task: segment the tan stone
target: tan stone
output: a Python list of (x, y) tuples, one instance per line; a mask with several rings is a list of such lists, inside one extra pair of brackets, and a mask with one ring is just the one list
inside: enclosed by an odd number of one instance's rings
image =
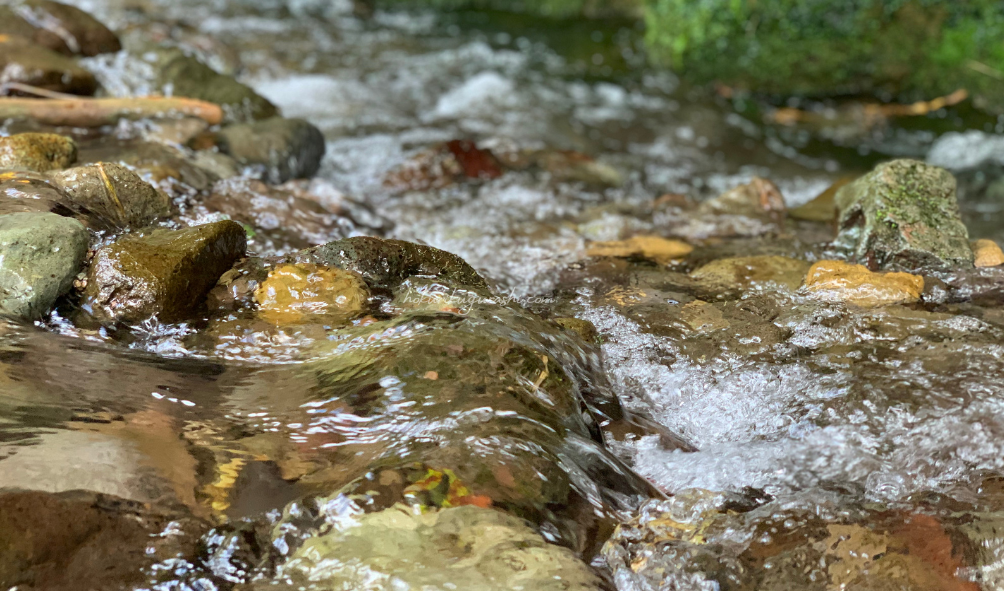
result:
[(810, 265), (808, 262), (781, 256), (753, 256), (721, 259), (713, 261), (693, 271), (690, 276), (699, 281), (724, 285), (740, 285), (744, 287), (771, 282), (787, 286), (793, 290), (800, 286), (803, 278)]
[(898, 272), (890, 273), (875, 273), (863, 266), (839, 261), (826, 260), (817, 262), (810, 268), (805, 281), (805, 286), (810, 293), (817, 298), (829, 301), (840, 301), (863, 307), (876, 307), (893, 304), (917, 302), (920, 298), (924, 288), (924, 280), (921, 276)]
[(992, 267), (1004, 265), (1004, 252), (998, 244), (992, 240), (983, 239), (972, 242), (972, 247), (975, 257), (974, 263), (977, 268)]
[(685, 257), (693, 251), (693, 247), (684, 242), (655, 236), (636, 236), (626, 240), (606, 242), (598, 242), (590, 244), (587, 249), (587, 255), (593, 257), (644, 257), (661, 264), (667, 264)]
[(831, 223), (835, 221), (837, 214), (837, 209), (835, 199), (836, 193), (853, 179), (846, 177), (837, 181), (818, 196), (806, 203), (788, 211), (789, 217), (796, 219), (824, 223)]
[(255, 292), (254, 298), (259, 306), (259, 317), (278, 325), (294, 324), (310, 316), (316, 316), (336, 324), (344, 323), (359, 315), (366, 309), (369, 293), (367, 285), (358, 274), (336, 268), (306, 263), (278, 265), (270, 271), (268, 277)]

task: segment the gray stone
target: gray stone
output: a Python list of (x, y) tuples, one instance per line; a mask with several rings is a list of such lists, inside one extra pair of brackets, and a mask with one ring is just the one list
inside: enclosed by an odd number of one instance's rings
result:
[(0, 314), (28, 320), (38, 319), (47, 313), (58, 297), (70, 290), (74, 278), (81, 269), (89, 242), (89, 235), (83, 225), (72, 219), (49, 213), (14, 213), (0, 217)]
[(219, 132), (217, 140), (219, 148), (244, 165), (265, 165), (269, 182), (277, 184), (296, 178), (311, 178), (317, 173), (326, 150), (324, 137), (316, 127), (304, 120), (277, 117), (253, 123), (230, 126)]
[(835, 199), (839, 214), (838, 244), (852, 250), (855, 260), (874, 269), (895, 268), (913, 270), (925, 267), (972, 267), (974, 259), (967, 230), (961, 219), (956, 196), (956, 179), (946, 170), (917, 161), (904, 159), (881, 164), (871, 172), (841, 189)]

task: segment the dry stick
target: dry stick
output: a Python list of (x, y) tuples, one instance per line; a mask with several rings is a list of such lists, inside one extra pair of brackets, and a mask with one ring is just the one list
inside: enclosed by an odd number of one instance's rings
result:
[(212, 125), (219, 124), (223, 118), (223, 111), (218, 105), (204, 101), (174, 97), (90, 98), (63, 94), (9, 82), (4, 88), (20, 92), (46, 96), (51, 98), (0, 97), (0, 120), (11, 119), (31, 119), (46, 125), (76, 127), (98, 127), (116, 124), (119, 119), (138, 119), (174, 116), (190, 116), (200, 118)]
[[(951, 94), (928, 101), (922, 101), (910, 104), (881, 104), (869, 103), (857, 105), (866, 122), (873, 123), (891, 117), (914, 116), (924, 115), (942, 108), (959, 104), (968, 98), (969, 94), (965, 89), (959, 89)], [(824, 114), (792, 108), (781, 108), (772, 112), (769, 117), (772, 121), (784, 125), (791, 125), (801, 122), (826, 122), (830, 119)]]

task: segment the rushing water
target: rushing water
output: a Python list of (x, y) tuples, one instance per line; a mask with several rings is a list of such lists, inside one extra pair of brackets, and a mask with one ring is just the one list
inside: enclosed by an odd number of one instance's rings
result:
[[(646, 490), (626, 475), (622, 460), (674, 499), (654, 508), (679, 513), (679, 523), (707, 529), (702, 541), (678, 534), (679, 561), (666, 549), (667, 590), (742, 586), (774, 559), (777, 579), (757, 578), (766, 590), (804, 588), (792, 572), (821, 572), (833, 589), (855, 579), (817, 560), (762, 550), (758, 563), (734, 548), (814, 536), (816, 530), (866, 546), (908, 538), (906, 554), (923, 555), (910, 544), (922, 536), (969, 537), (948, 550), (966, 582), (899, 583), (868, 588), (998, 589), (1002, 540), (989, 532), (1000, 519), (1001, 491), (991, 483), (1004, 467), (1004, 322), (998, 295), (981, 302), (850, 311), (774, 282), (756, 282), (742, 295), (718, 294), (716, 304), (732, 330), (727, 338), (688, 328), (682, 307), (697, 299), (685, 265), (668, 274), (639, 263), (583, 263), (586, 242), (664, 231), (671, 220), (652, 203), (663, 194), (683, 194), (704, 200), (758, 175), (775, 181), (790, 207), (806, 202), (834, 183), (892, 155), (926, 159), (956, 171), (963, 184), (962, 209), (973, 238), (1002, 239), (1003, 124), (962, 109), (866, 129), (853, 124), (791, 129), (764, 124), (749, 106), (688, 89), (670, 73), (644, 69), (639, 30), (629, 23), (546, 23), (498, 14), (377, 13), (368, 18), (354, 17), (351, 2), (300, 0), (87, 0), (84, 5), (130, 38), (163, 35), (166, 22), (177, 41), (204, 46), (218, 67), (231, 67), (289, 116), (307, 118), (325, 131), (328, 152), (311, 194), (333, 204), (349, 197), (394, 225), (388, 236), (428, 244), (460, 255), (504, 292), (546, 315), (583, 317), (600, 329), (605, 373), (595, 356), (512, 305), (500, 312), (471, 309), (463, 323), (429, 310), (412, 310), (357, 334), (379, 334), (384, 345), (297, 331), (206, 346), (191, 327), (152, 325), (134, 330), (129, 348), (55, 317), (46, 332), (0, 327), (1, 384), (0, 471), (6, 485), (46, 490), (87, 489), (152, 503), (167, 496), (238, 519), (280, 509), (292, 500), (349, 485), (386, 458), (413, 457), (418, 464), (506, 462), (451, 437), (455, 430), (486, 421), (523, 420), (525, 441), (548, 441), (555, 416), (571, 436), (538, 449), (509, 447), (511, 465), (540, 476), (532, 457), (555, 453), (571, 491), (535, 491), (570, 504), (512, 500), (508, 508), (538, 524), (545, 536), (587, 554), (598, 525), (586, 523), (576, 499), (613, 509), (598, 520), (629, 518), (637, 509), (626, 497)], [(493, 180), (426, 191), (393, 192), (384, 179), (431, 144), (472, 137), (483, 146), (573, 150), (591, 155), (622, 177), (613, 187), (564, 180), (555, 174), (513, 170)], [(620, 461), (598, 447), (576, 410), (548, 400), (501, 408), (491, 389), (523, 388), (532, 399), (548, 375), (548, 355), (569, 372), (574, 392), (614, 393), (631, 412), (650, 417), (700, 450), (670, 449), (656, 436), (607, 439)], [(412, 410), (428, 385), (401, 376), (456, 371), (460, 381), (504, 366), (509, 374), (457, 407)], [(804, 235), (775, 240), (752, 237), (720, 248), (736, 255), (781, 254), (812, 260), (821, 254)], [(93, 60), (107, 88), (126, 94), (147, 91), (138, 65), (118, 57)], [(752, 511), (726, 512), (724, 497), (702, 497), (690, 488), (737, 494), (750, 486), (775, 499)], [(485, 338), (523, 358), (465, 359), (450, 347), (476, 347)], [(619, 588), (632, 591), (650, 588), (607, 552)], [(254, 458), (277, 458), (228, 497), (228, 486)], [(405, 362), (381, 358), (380, 346), (414, 347)], [(254, 245), (264, 255), (290, 249), (264, 241)], [(289, 510), (270, 519), (296, 530)], [(911, 521), (912, 514), (935, 515), (943, 524)], [(429, 350), (458, 355), (445, 366)], [(364, 229), (332, 229), (329, 240)], [(431, 325), (449, 336), (422, 337)], [(345, 358), (323, 367), (334, 350)]]

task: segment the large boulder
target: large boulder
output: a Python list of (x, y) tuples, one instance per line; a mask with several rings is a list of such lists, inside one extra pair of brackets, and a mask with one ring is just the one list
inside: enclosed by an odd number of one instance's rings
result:
[(74, 278), (81, 269), (89, 245), (89, 234), (80, 222), (51, 213), (14, 213), (0, 216), (0, 315), (34, 321), (46, 314), (57, 299), (71, 288)]
[(82, 307), (100, 322), (139, 322), (155, 316), (166, 323), (183, 320), (203, 303), (206, 295), (219, 279), (245, 253), (246, 237), (243, 227), (233, 221), (223, 221), (179, 230), (158, 229), (144, 234), (125, 236), (98, 251), (90, 267)]
[(913, 160), (898, 160), (878, 165), (873, 171), (840, 189), (835, 198), (839, 214), (838, 222), (840, 230), (836, 243), (852, 250), (854, 258), (874, 269), (899, 268), (911, 270), (923, 267), (973, 266), (974, 257), (966, 228), (961, 219), (957, 202), (955, 178), (946, 170)]
[(999, 50), (999, 40), (1004, 33), (1004, 5), (993, 0), (958, 2), (950, 0), (833, 2), (822, 0), (705, 0), (697, 4), (688, 0), (650, 0), (647, 4), (647, 38), (652, 56), (698, 82), (718, 82), (736, 88), (774, 95), (828, 96), (863, 93), (935, 98), (965, 87), (993, 112), (1004, 112), (1004, 55)]

